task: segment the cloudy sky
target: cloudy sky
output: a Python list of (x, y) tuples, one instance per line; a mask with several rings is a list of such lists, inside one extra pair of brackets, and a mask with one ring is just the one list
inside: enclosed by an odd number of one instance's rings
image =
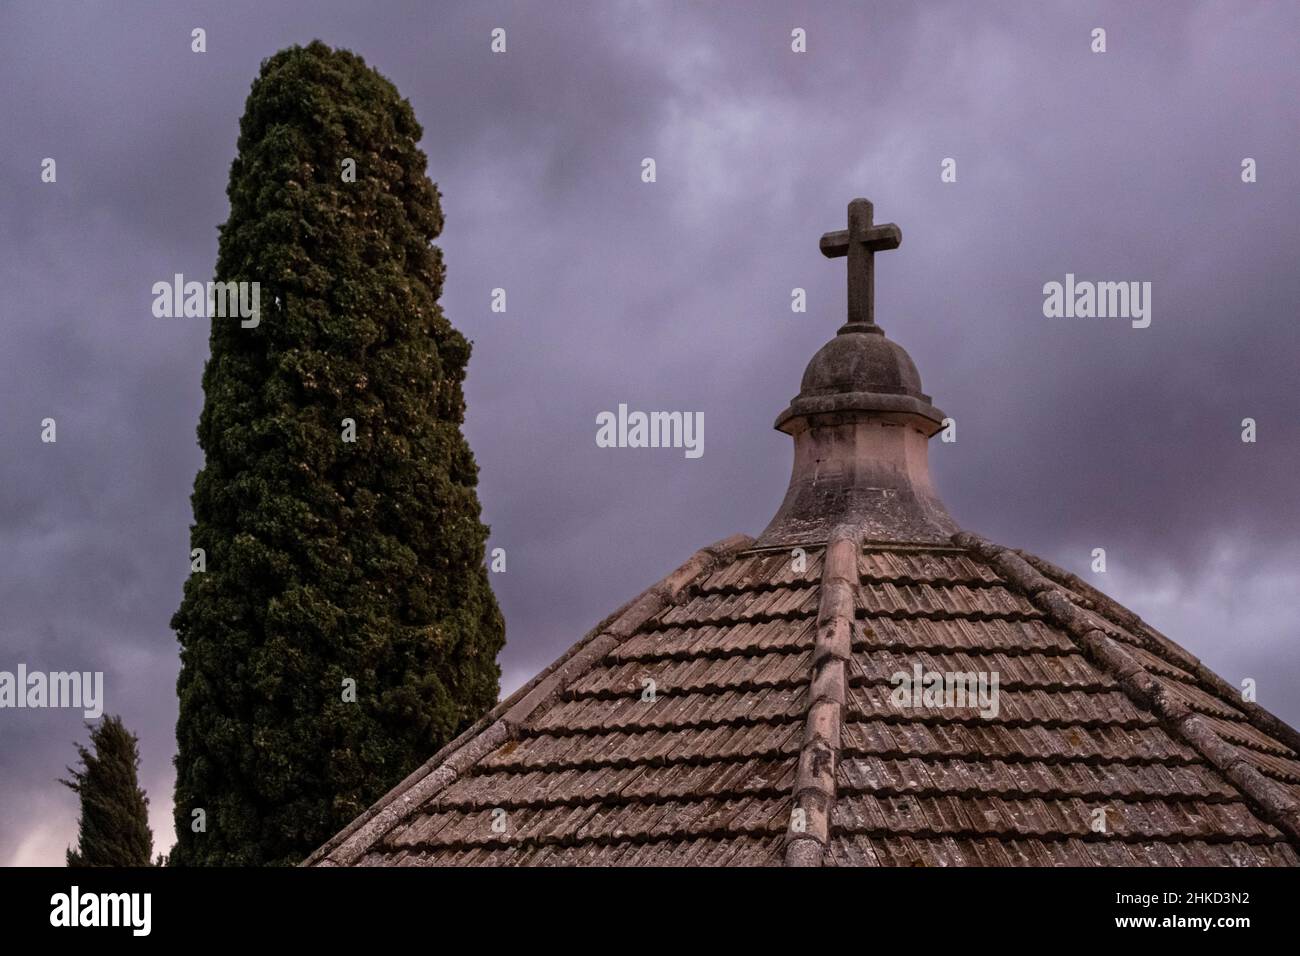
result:
[[(208, 335), (205, 320), (153, 318), (151, 285), (174, 275), (211, 276), (240, 112), (262, 58), (315, 38), (356, 51), (396, 83), (424, 125), (430, 173), (445, 195), (446, 314), (473, 340), (466, 431), (481, 468), (480, 500), (509, 570), (492, 578), (507, 621), (503, 691), (514, 689), (610, 611), (707, 543), (739, 531), (757, 534), (778, 507), (790, 470), (790, 440), (770, 427), (797, 389), (804, 363), (844, 320), (843, 264), (821, 258), (817, 237), (843, 225), (846, 201), (863, 194), (905, 233), (901, 249), (878, 257), (877, 319), (915, 358), (928, 392), (958, 423), (958, 442), (931, 448), (937, 485), (961, 525), (1081, 572), (1234, 681), (1256, 677), (1263, 706), (1299, 724), (1300, 466), (1300, 185), (1295, 3), (565, 3), (20, 3), (0, 7), (0, 670), (104, 670), (108, 706), (139, 734), (158, 850), (169, 847), (177, 644), (168, 626), (188, 570), (189, 491), (201, 458), (195, 437)], [(58, 863), (75, 834), (76, 796), (56, 783), (85, 733), (76, 710), (0, 710), (0, 863)], [(704, 412), (705, 454), (596, 448), (595, 415), (618, 406)], [(1042, 285), (1065, 277), (1152, 282), (1152, 322), (1044, 318)], [(808, 289), (808, 313), (790, 311), (791, 288)], [(507, 289), (508, 313), (490, 312), (491, 288)], [(1107, 573), (1088, 572), (1094, 547), (1107, 548)], [(507, 54), (490, 53), (492, 28), (507, 29)], [(39, 440), (44, 417), (57, 419), (57, 444)], [(40, 182), (43, 158), (57, 159), (57, 183)], [(191, 53), (192, 28), (207, 30), (207, 53)], [(1258, 442), (1240, 441), (1244, 417), (1258, 420)], [(957, 160), (957, 183), (940, 182), (943, 158)], [(656, 159), (658, 182), (641, 182), (642, 158)], [(1090, 52), (1093, 28), (1107, 30), (1107, 52)], [(807, 30), (807, 53), (791, 52), (793, 28)], [(1244, 157), (1257, 160), (1258, 182), (1241, 182)]]

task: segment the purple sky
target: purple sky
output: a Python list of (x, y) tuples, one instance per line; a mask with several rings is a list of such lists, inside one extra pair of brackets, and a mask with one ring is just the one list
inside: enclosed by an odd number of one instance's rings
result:
[[(818, 236), (843, 226), (847, 200), (863, 194), (905, 234), (901, 249), (877, 257), (877, 320), (911, 353), (936, 404), (958, 420), (957, 444), (931, 444), (938, 489), (962, 526), (1082, 573), (1233, 681), (1255, 677), (1262, 705), (1300, 724), (1296, 597), (1300, 592), (1300, 330), (1300, 183), (1297, 177), (1300, 7), (1293, 3), (539, 3), (83, 4), (11, 1), (0, 7), (0, 322), (0, 670), (104, 670), (107, 706), (140, 735), (158, 850), (169, 847), (177, 645), (168, 625), (188, 570), (189, 493), (201, 459), (195, 438), (208, 336), (205, 320), (153, 318), (150, 286), (175, 274), (210, 278), (243, 100), (264, 56), (314, 38), (356, 51), (396, 83), (423, 124), (431, 175), (445, 195), (446, 314), (473, 342), (466, 431), (481, 468), (480, 500), (509, 570), (492, 578), (507, 621), (503, 691), (519, 686), (602, 617), (702, 546), (738, 530), (756, 535), (778, 507), (790, 470), (790, 441), (770, 426), (795, 392), (804, 364), (844, 319), (844, 266), (819, 255)], [(58, 863), (75, 834), (76, 796), (56, 783), (85, 733), (77, 710), (0, 710), (0, 863)], [(1141, 331), (1122, 320), (1044, 318), (1042, 285), (1065, 277), (1152, 282), (1153, 323)], [(623, 402), (635, 409), (703, 411), (706, 452), (597, 449), (594, 416)], [(489, 31), (507, 28), (508, 53), (489, 52)], [(1089, 573), (1092, 548), (1107, 548), (1108, 573)], [(490, 312), (490, 289), (507, 288), (508, 313)], [(41, 444), (40, 421), (57, 418), (58, 444)], [(808, 314), (790, 312), (794, 286), (808, 289)], [(1259, 442), (1241, 443), (1240, 421), (1258, 419)], [(57, 159), (58, 183), (40, 183), (42, 158)], [(1257, 159), (1259, 182), (1241, 183), (1242, 157)], [(792, 28), (808, 30), (808, 53), (790, 52)], [(189, 51), (193, 27), (207, 29), (207, 54)], [(1089, 51), (1092, 28), (1106, 28), (1108, 53)], [(942, 158), (957, 159), (958, 182), (940, 183)], [(644, 156), (657, 159), (658, 183), (640, 182)]]

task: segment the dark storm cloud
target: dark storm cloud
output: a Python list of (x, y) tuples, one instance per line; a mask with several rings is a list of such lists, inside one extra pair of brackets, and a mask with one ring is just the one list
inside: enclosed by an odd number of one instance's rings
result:
[[(90, 7), (21, 3), (0, 7), (3, 343), (0, 353), (0, 539), (0, 667), (104, 669), (109, 707), (140, 733), (156, 825), (167, 826), (177, 647), (168, 626), (183, 581), (207, 331), (201, 321), (152, 319), (149, 286), (176, 273), (210, 276), (242, 103), (262, 57), (312, 37), (359, 52), (412, 100), (446, 211), (447, 314), (476, 344), (468, 382), (468, 433), (482, 470), (481, 501), (510, 570), (492, 578), (507, 618), (506, 689), (529, 677), (613, 608), (705, 544), (736, 531), (759, 532), (778, 505), (789, 470), (789, 442), (770, 425), (797, 389), (802, 366), (843, 319), (843, 267), (819, 256), (817, 236), (842, 224), (847, 199), (864, 193), (905, 232), (902, 249), (879, 257), (878, 319), (913, 356), (936, 403), (958, 420), (958, 443), (933, 447), (935, 478), (963, 525), (1086, 573), (1092, 547), (1106, 547), (1111, 569), (1093, 579), (1233, 680), (1260, 678), (1263, 704), (1300, 722), (1292, 608), (1300, 579), (1296, 361), (1300, 242), (1294, 107), (1300, 96), (1293, 46), (1300, 15), (1293, 5), (1094, 6), (789, 4), (256, 4)], [(4, 712), (0, 717), (0, 860), (56, 861), (73, 832), (74, 797), (55, 784), (82, 730), (79, 712)], [(704, 411), (705, 456), (596, 449), (595, 414), (618, 406)], [(1041, 285), (1065, 276), (1153, 282), (1153, 324), (1043, 318)], [(487, 32), (506, 26), (510, 52), (492, 57)], [(58, 159), (58, 185), (38, 182), (42, 157)], [(39, 421), (58, 419), (58, 445), (39, 443)], [(809, 290), (808, 315), (789, 312), (793, 286)], [(808, 29), (808, 54), (789, 52), (791, 27)], [(489, 289), (507, 288), (509, 312), (489, 312)], [(1240, 420), (1258, 418), (1260, 442), (1241, 444)], [(1108, 53), (1088, 52), (1092, 27), (1108, 29)], [(1259, 160), (1260, 182), (1240, 183), (1243, 156)], [(957, 158), (958, 183), (939, 183), (939, 161)], [(189, 52), (192, 27), (208, 30), (208, 53)], [(657, 159), (659, 182), (639, 182), (644, 156)]]

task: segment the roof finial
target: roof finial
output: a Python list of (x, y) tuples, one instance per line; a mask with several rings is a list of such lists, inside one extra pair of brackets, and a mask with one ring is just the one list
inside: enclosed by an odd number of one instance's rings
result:
[(848, 229), (824, 234), (820, 241), (820, 250), (826, 258), (848, 257), (848, 324), (839, 331), (881, 332), (874, 322), (874, 252), (896, 249), (901, 243), (901, 229), (893, 223), (873, 225), (873, 204), (865, 198), (855, 198), (848, 204)]
[(928, 440), (943, 429), (945, 416), (922, 390), (921, 379), (911, 358), (873, 322), (873, 253), (899, 247), (902, 231), (894, 224), (873, 225), (871, 202), (856, 198), (848, 205), (848, 230), (822, 235), (820, 249), (827, 258), (848, 257), (848, 321), (807, 363), (798, 394), (776, 420), (775, 427), (794, 438), (795, 458), (786, 498), (758, 542), (761, 547), (827, 540), (837, 526), (848, 523), (872, 541), (948, 543), (957, 528), (933, 487), (928, 470)]

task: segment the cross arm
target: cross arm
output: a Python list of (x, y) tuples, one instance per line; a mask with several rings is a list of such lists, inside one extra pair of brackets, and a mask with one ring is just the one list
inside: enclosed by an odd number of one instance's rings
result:
[[(866, 250), (871, 252), (895, 249), (901, 245), (901, 229), (896, 225), (891, 223), (874, 226), (868, 230), (862, 240)], [(847, 255), (850, 242), (850, 234), (848, 229), (826, 233), (821, 237), (819, 245), (823, 255), (828, 258), (842, 257)]]

